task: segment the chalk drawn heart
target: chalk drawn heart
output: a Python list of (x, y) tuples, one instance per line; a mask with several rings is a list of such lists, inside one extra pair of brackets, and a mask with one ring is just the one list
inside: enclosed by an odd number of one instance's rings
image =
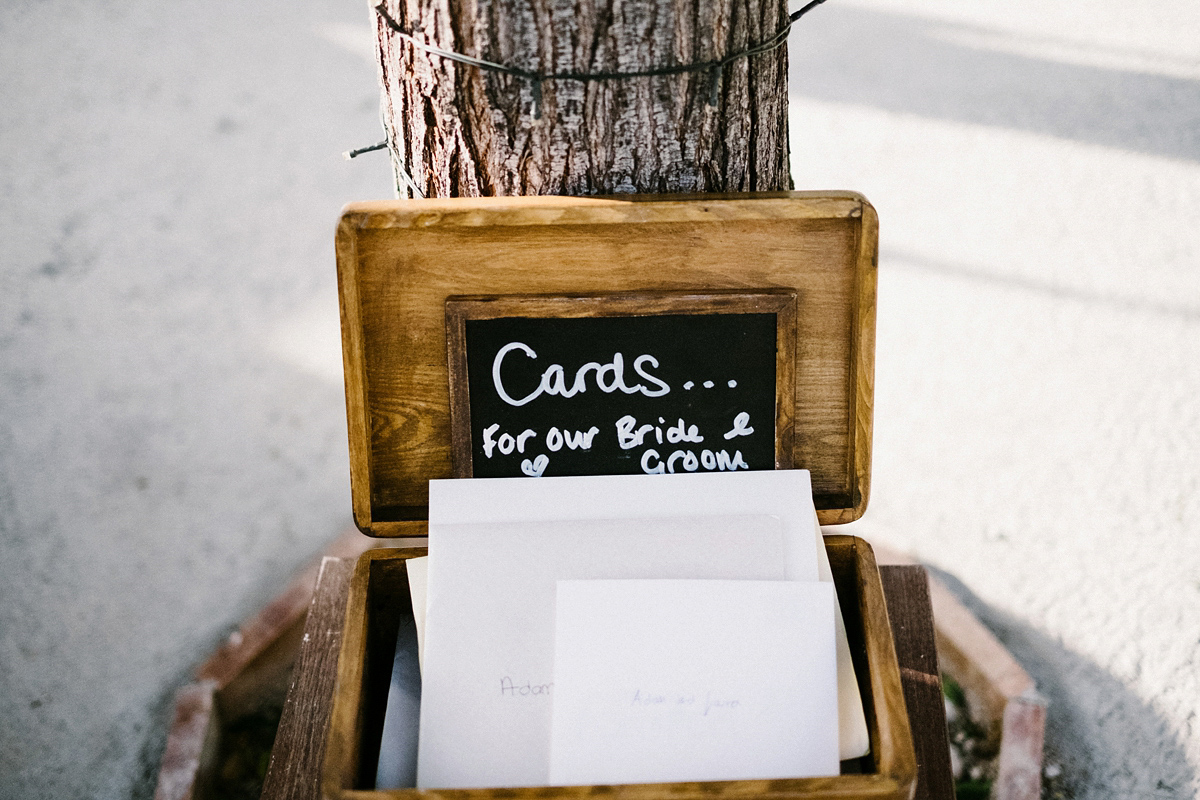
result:
[(521, 463), (521, 470), (525, 475), (536, 478), (542, 476), (549, 462), (548, 456), (544, 453), (537, 456), (532, 462), (528, 459), (524, 459)]

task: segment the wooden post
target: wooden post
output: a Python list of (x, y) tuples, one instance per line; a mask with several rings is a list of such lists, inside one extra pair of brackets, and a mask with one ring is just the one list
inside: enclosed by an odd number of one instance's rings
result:
[[(401, 198), (417, 192), (427, 197), (499, 195), (725, 192), (790, 189), (787, 125), (787, 46), (736, 60), (724, 67), (675, 75), (604, 80), (533, 80), (458, 63), (413, 45), (377, 9), (375, 13), (383, 98), (383, 119)], [(788, 22), (787, 0), (431, 0), (383, 0), (383, 9), (398, 28), (426, 45), (540, 74), (628, 72), (717, 60), (770, 40)]]

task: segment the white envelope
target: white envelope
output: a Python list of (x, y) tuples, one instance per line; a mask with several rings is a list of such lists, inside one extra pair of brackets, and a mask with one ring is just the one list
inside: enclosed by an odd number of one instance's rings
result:
[(424, 635), (425, 613), (427, 570), (428, 556), (407, 559), (405, 563), (410, 591), (410, 598), (413, 610), (418, 651), (418, 660), (419, 666), (423, 666)]
[[(840, 759), (847, 759), (865, 755), (869, 750), (869, 734), (840, 609), (835, 615), (835, 627), (837, 654)], [(407, 688), (397, 679), (407, 674), (394, 668), (394, 677), (382, 739), (377, 785), (383, 788), (397, 788), (412, 784), (397, 776), (415, 774), (415, 763), (411, 767), (403, 765), (406, 759), (415, 759), (415, 747), (410, 746), (408, 730), (402, 716), (407, 713)], [(407, 560), (411, 596), (415, 619), (419, 658), (423, 659), (423, 644), (425, 613), (425, 580), (427, 556)], [(833, 583), (832, 573), (827, 554), (822, 546), (818, 551), (819, 557), (818, 566), (821, 582)], [(399, 709), (393, 713), (393, 704)]]
[(558, 580), (576, 578), (711, 578), (783, 580), (785, 547), (782, 521), (772, 516), (756, 516), (459, 524), (443, 524), (443, 516), (431, 508), (424, 660), (416, 784), (421, 788), (455, 788), (547, 785), (549, 773), (549, 740), (553, 685), (554, 589)]
[[(430, 481), (430, 524), (470, 522), (663, 516), (718, 514), (772, 514), (780, 517), (784, 528), (787, 580), (832, 582), (832, 575), (813, 504), (810, 474), (806, 469), (725, 473), (451, 480)], [(836, 608), (836, 622), (839, 683), (840, 758), (849, 760), (869, 752), (869, 733), (840, 609)]]
[(536, 478), (502, 478), (430, 481), (429, 514), (431, 548), (440, 524), (581, 519), (653, 518), (718, 515), (765, 514), (779, 517), (783, 526), (786, 580), (811, 581), (818, 580), (818, 537), (809, 472), (805, 470), (756, 471), (649, 475), (619, 475)]
[(833, 617), (834, 591), (829, 583), (677, 580), (562, 581), (558, 583), (550, 780), (553, 785), (608, 784), (767, 779), (838, 775), (837, 710)]

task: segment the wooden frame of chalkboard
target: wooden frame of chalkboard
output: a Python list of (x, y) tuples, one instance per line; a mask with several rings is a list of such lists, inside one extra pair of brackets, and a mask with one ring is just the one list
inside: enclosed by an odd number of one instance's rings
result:
[(755, 291), (673, 291), (550, 296), (542, 295), (453, 296), (445, 303), (453, 473), (455, 477), (533, 476), (787, 468), (793, 467), (797, 301), (795, 291), (766, 289)]
[(488, 295), (591, 295), (669, 291), (751, 291), (765, 287), (797, 292), (800, 312), (796, 320), (793, 466), (810, 470), (820, 524), (835, 525), (857, 520), (868, 506), (871, 478), (878, 223), (873, 207), (854, 192), (790, 192), (786, 193), (676, 196), (454, 198), (356, 203), (344, 209), (336, 239), (353, 514), (359, 529), (371, 536), (410, 538), (426, 537), (429, 480), (453, 477), (445, 308), (446, 297)]

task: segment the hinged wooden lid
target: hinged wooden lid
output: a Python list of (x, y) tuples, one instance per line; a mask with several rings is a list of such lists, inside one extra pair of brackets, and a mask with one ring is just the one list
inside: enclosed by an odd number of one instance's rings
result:
[(444, 302), (451, 295), (508, 294), (556, 294), (673, 290), (792, 289), (798, 294), (794, 466), (809, 469), (821, 524), (850, 522), (862, 515), (868, 500), (873, 393), (877, 231), (876, 211), (861, 195), (847, 192), (795, 192), (730, 195), (674, 196), (483, 198), (355, 203), (345, 208), (336, 234), (354, 517), (361, 531), (376, 536), (425, 536), (429, 479), (451, 478), (451, 438)]

